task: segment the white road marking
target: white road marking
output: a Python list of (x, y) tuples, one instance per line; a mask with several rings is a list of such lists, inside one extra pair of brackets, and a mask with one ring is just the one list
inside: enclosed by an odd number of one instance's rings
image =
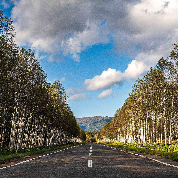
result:
[[(16, 164), (5, 167), (0, 168), (0, 169), (4, 169), (8, 168), (21, 164), (34, 160), (43, 156), (39, 156), (28, 160), (17, 163)], [(164, 165), (169, 166), (176, 168), (178, 168), (178, 166), (172, 165), (168, 163), (162, 162), (158, 160), (152, 158), (146, 157), (149, 159), (155, 161)], [(92, 160), (88, 160), (88, 167), (92, 167)], [(134, 154), (139, 156), (145, 158), (145, 156), (137, 154)], [(90, 152), (92, 152), (92, 145), (90, 148)], [(129, 152), (127, 153), (133, 154), (135, 153)], [(93, 153), (89, 153), (89, 156), (93, 155), (91, 154)], [(45, 156), (50, 154), (45, 154), (47, 155), (42, 155)], [(75, 146), (73, 147), (77, 147), (79, 146)], [(61, 151), (63, 150), (60, 150), (60, 152)], [(124, 150), (119, 150), (122, 151)], [(49, 153), (52, 154), (53, 154), (53, 153)], [(62, 149), (64, 150), (66, 149)], [(58, 150), (57, 153), (58, 152), (59, 152)], [(56, 153), (55, 151), (54, 154), (55, 153)]]
[(88, 167), (92, 167), (92, 160), (88, 160)]

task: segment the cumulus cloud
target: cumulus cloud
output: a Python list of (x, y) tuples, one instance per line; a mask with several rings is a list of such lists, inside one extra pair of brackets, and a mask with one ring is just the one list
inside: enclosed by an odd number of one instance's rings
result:
[(101, 35), (104, 37), (102, 38), (101, 39), (100, 35), (102, 32), (99, 27), (95, 24), (90, 24), (88, 23), (87, 27), (83, 32), (79, 33), (75, 36), (70, 38), (62, 43), (62, 46), (64, 50), (64, 54), (73, 54), (73, 58), (77, 61), (79, 62), (80, 60), (78, 53), (79, 54), (89, 46), (96, 44), (103, 42), (101, 43), (107, 43), (108, 41), (108, 39), (106, 35)]
[[(98, 75), (94, 77), (91, 79), (86, 79), (84, 83), (86, 85), (86, 89), (89, 90), (100, 90), (110, 88), (114, 85), (116, 85), (115, 86), (120, 84), (124, 81), (128, 80), (132, 78), (136, 78), (142, 75), (145, 71), (149, 70), (149, 68), (150, 66), (145, 64), (143, 61), (138, 61), (142, 58), (145, 58), (146, 55), (142, 54), (143, 55), (138, 56), (138, 60), (133, 60), (130, 64), (129, 63), (127, 68), (123, 73), (114, 69), (109, 68), (107, 71), (103, 71), (101, 75)], [(103, 92), (101, 96), (102, 96), (107, 93)], [(111, 90), (105, 90), (108, 92)]]
[(83, 94), (76, 94), (72, 96), (69, 97), (67, 101), (77, 100), (84, 99), (88, 98), (88, 97), (86, 93), (81, 93)]
[(110, 67), (107, 71), (103, 71), (101, 75), (100, 76), (98, 75), (91, 79), (86, 79), (85, 82), (84, 82), (87, 87), (87, 90), (98, 90), (110, 88), (111, 86), (115, 84), (115, 85), (120, 83), (122, 80), (122, 73), (120, 71), (116, 71), (116, 69), (111, 69)]
[[(99, 0), (95, 1), (91, 0), (39, 0), (33, 1), (19, 0), (15, 2), (15, 6), (12, 11), (12, 17), (17, 33), (16, 42), (20, 45), (29, 45), (37, 50), (52, 54), (56, 53), (66, 55), (71, 55), (75, 61), (80, 61), (80, 53), (86, 49), (86, 48), (99, 43), (108, 43), (109, 39), (109, 34), (111, 34), (114, 39), (114, 46), (116, 51), (134, 59), (128, 66), (124, 75), (114, 69), (106, 71), (101, 75), (85, 81), (89, 90), (101, 88), (102, 89), (108, 88), (114, 84), (118, 84), (123, 76), (128, 77), (136, 77), (145, 71), (150, 67), (155, 65), (158, 60), (162, 57), (166, 57), (170, 51), (171, 45), (177, 41), (178, 35), (178, 18), (177, 14), (178, 4), (175, 0), (133, 0), (114, 0), (110, 1), (106, 0)], [(106, 77), (106, 82), (103, 82), (104, 73), (108, 76), (110, 72), (114, 74), (111, 78), (111, 82), (108, 81), (108, 77)], [(54, 55), (50, 55), (50, 61), (56, 60), (61, 61)], [(102, 80), (99, 82), (100, 77)]]
[[(29, 1), (23, 0), (18, 0), (16, 4), (12, 11), (12, 17), (17, 32), (16, 41), (19, 45), (30, 45), (38, 50), (48, 53), (52, 53), (60, 50), (65, 55), (72, 55), (75, 60), (79, 62), (79, 53), (84, 50), (89, 46), (100, 43), (108, 43), (108, 34), (113, 33), (109, 30), (117, 31), (117, 27), (113, 24), (121, 24), (124, 20), (127, 15), (127, 4), (133, 4), (132, 0), (123, 1), (119, 0), (107, 1), (100, 0), (96, 1), (90, 0), (50, 0), (52, 1), (44, 0)], [(102, 21), (106, 19), (106, 23), (101, 25)]]
[(133, 60), (128, 66), (128, 67), (125, 71), (123, 75), (125, 78), (135, 78), (144, 73), (146, 69), (147, 70), (148, 69), (147, 66), (145, 66), (144, 62), (135, 60)]
[(112, 89), (109, 89), (102, 92), (102, 93), (98, 95), (98, 98), (104, 98), (112, 93)]

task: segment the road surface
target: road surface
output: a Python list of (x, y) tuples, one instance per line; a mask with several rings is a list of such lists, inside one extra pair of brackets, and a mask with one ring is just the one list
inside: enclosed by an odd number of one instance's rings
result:
[(44, 154), (27, 158), (14, 162), (12, 162), (7, 165), (0, 165), (0, 177), (5, 178), (70, 178), (123, 178), (133, 178), (137, 177), (144, 178), (178, 178), (178, 163), (161, 158), (153, 156), (149, 156), (142, 154), (130, 152), (131, 151), (125, 152), (121, 149), (117, 149), (101, 145), (94, 143), (87, 143), (79, 146), (71, 147), (67, 149), (59, 150)]

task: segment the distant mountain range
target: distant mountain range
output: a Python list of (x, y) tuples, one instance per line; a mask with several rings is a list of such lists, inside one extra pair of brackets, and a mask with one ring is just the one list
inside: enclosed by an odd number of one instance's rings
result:
[(76, 119), (78, 123), (81, 128), (82, 129), (87, 132), (99, 132), (104, 125), (108, 123), (108, 121), (112, 120), (112, 117), (104, 116), (106, 117), (98, 116), (93, 116), (95, 117), (90, 117), (76, 118)]

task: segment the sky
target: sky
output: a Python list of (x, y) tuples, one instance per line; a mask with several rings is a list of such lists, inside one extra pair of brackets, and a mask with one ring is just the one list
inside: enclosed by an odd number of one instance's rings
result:
[(157, 62), (161, 57), (165, 58), (169, 56), (173, 44), (177, 43), (178, 33), (178, 0), (79, 0), (0, 0), (0, 9), (3, 10), (5, 15), (13, 20), (16, 33), (15, 41), (18, 46), (32, 49), (41, 66), (47, 75), (47, 81), (52, 83), (56, 80), (60, 80), (67, 93), (68, 98), (67, 102), (76, 117), (108, 116), (113, 117), (117, 109), (121, 108), (123, 104), (129, 95), (136, 80), (143, 77), (151, 67), (155, 66)]

